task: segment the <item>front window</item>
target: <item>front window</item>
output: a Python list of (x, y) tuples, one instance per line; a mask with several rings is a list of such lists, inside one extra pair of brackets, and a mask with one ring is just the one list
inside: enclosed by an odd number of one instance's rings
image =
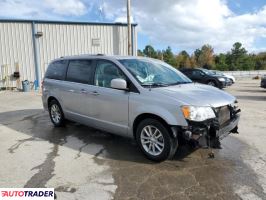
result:
[(165, 86), (178, 84), (191, 83), (191, 80), (184, 75), (180, 72), (169, 65), (165, 63), (158, 60), (138, 59), (121, 59), (123, 60), (119, 60), (136, 79), (142, 86)]
[(104, 61), (104, 60), (102, 61), (98, 61), (97, 64), (95, 75), (95, 85), (97, 86), (111, 88), (111, 82), (113, 79), (120, 78), (126, 80), (126, 78), (125, 76), (119, 68), (114, 64), (108, 61)]

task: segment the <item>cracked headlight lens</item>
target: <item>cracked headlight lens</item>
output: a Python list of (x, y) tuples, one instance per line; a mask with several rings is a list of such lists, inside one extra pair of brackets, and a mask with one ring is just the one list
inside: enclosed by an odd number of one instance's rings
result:
[(216, 117), (214, 112), (212, 108), (211, 107), (207, 107), (191, 106), (183, 106), (181, 107), (184, 117), (187, 119), (192, 121), (196, 121), (198, 122), (213, 118), (215, 118)]

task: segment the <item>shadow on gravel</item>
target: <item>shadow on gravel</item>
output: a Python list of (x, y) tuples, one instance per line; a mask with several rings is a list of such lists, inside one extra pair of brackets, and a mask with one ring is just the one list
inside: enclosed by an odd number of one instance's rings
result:
[[(45, 140), (57, 145), (64, 145), (65, 147), (69, 147), (75, 150), (80, 153), (80, 151), (90, 154), (93, 154), (88, 151), (86, 152), (87, 149), (80, 149), (80, 144), (68, 146), (68, 140), (67, 142), (69, 136), (75, 137), (83, 142), (85, 146), (91, 144), (98, 144), (104, 146), (104, 150), (108, 151), (107, 157), (112, 159), (119, 160), (144, 163), (153, 163), (146, 159), (140, 151), (135, 141), (131, 139), (115, 135), (86, 126), (73, 122), (68, 122), (66, 126), (64, 127), (55, 128), (50, 121), (48, 113), (40, 109), (32, 109), (30, 110), (22, 110), (0, 113), (0, 123), (12, 129), (29, 135), (29, 139), (23, 140), (14, 145), (13, 146), (17, 149), (22, 143), (30, 140), (39, 139)], [(187, 156), (194, 151), (193, 149), (188, 146), (183, 146), (181, 151), (174, 157), (174, 159), (181, 160)], [(8, 152), (13, 152), (16, 150), (11, 147)], [(100, 152), (95, 156), (100, 156), (101, 152)]]

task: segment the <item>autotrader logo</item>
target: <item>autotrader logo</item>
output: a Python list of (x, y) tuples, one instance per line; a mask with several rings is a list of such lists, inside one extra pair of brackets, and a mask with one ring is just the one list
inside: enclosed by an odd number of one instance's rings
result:
[(54, 200), (54, 196), (55, 196), (53, 188), (0, 188), (0, 200)]

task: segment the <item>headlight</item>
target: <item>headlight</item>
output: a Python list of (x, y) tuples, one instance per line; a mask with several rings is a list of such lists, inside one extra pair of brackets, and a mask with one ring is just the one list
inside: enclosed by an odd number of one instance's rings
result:
[(214, 118), (216, 117), (214, 112), (212, 108), (211, 107), (207, 107), (189, 106), (183, 106), (181, 107), (184, 117), (187, 119), (193, 121), (203, 121), (209, 119)]
[(234, 102), (230, 104), (231, 107), (235, 109), (239, 108), (238, 107), (238, 101), (236, 99)]
[(225, 78), (218, 78), (219, 81), (225, 82)]

